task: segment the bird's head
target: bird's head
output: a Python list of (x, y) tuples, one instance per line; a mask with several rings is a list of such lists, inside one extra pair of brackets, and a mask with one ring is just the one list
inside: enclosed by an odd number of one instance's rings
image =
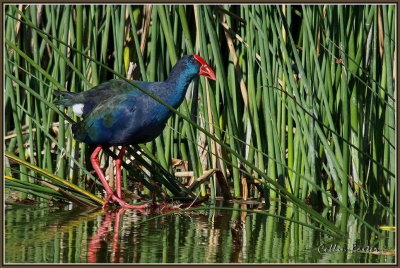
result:
[(191, 80), (195, 75), (201, 75), (213, 80), (217, 80), (214, 72), (210, 66), (205, 62), (205, 60), (198, 55), (188, 55), (183, 57), (177, 62), (177, 63), (171, 71), (171, 72), (170, 76), (174, 77), (179, 76), (183, 74), (184, 76)]

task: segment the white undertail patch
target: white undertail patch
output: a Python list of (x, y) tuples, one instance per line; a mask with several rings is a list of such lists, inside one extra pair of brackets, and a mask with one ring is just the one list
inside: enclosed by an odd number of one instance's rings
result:
[(78, 103), (80, 104), (74, 104), (72, 107), (73, 112), (78, 116), (81, 117), (83, 113), (84, 104)]

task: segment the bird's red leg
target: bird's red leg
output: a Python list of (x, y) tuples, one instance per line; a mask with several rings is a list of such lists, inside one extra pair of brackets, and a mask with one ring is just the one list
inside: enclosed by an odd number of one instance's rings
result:
[(106, 201), (102, 208), (106, 207), (105, 206), (110, 200), (114, 194), (113, 191), (109, 185), (100, 167), (100, 162), (98, 158), (98, 155), (101, 150), (102, 150), (102, 146), (98, 145), (100, 146), (97, 146), (91, 155), (90, 159), (93, 167), (100, 179), (105, 189), (106, 193)]
[(122, 199), (121, 178), (121, 171), (122, 159), (124, 155), (127, 148), (126, 146), (123, 146), (120, 151), (117, 158), (116, 163), (116, 192), (117, 194), (112, 197), (112, 201), (113, 200), (117, 202), (124, 208), (129, 209), (133, 209), (142, 210), (150, 206), (149, 205), (149, 204), (136, 205), (132, 205), (127, 203), (123, 200)]
[(100, 163), (98, 157), (99, 152), (102, 150), (102, 147), (99, 145), (93, 152), (91, 156), (91, 161), (92, 165), (100, 179), (105, 189), (106, 193), (106, 198), (105, 203), (103, 206), (103, 210), (107, 204), (111, 201), (115, 201), (121, 206), (128, 209), (133, 209), (142, 210), (150, 206), (148, 205), (150, 204), (136, 205), (131, 205), (127, 203), (120, 198), (116, 195), (115, 195), (113, 191), (109, 185), (104, 175), (101, 170), (100, 165)]
[(124, 146), (123, 145), (118, 155), (116, 162), (116, 189), (117, 197), (122, 199), (121, 179), (121, 171), (122, 159), (124, 155), (127, 148)]

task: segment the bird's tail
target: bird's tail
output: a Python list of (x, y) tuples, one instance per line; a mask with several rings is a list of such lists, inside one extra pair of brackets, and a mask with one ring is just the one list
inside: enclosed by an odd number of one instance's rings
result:
[(55, 90), (54, 93), (59, 99), (54, 102), (54, 104), (59, 105), (67, 106), (71, 106), (75, 104), (76, 103), (75, 98), (75, 93), (64, 91)]

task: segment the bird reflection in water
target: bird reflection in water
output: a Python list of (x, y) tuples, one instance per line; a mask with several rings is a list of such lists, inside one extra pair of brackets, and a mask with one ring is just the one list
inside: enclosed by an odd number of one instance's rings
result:
[(101, 247), (101, 242), (105, 240), (108, 236), (112, 229), (110, 228), (112, 223), (114, 222), (114, 231), (112, 249), (113, 257), (112, 262), (118, 262), (120, 254), (119, 237), (120, 223), (123, 213), (128, 209), (124, 208), (120, 208), (120, 209), (112, 211), (107, 211), (101, 225), (98, 230), (96, 234), (90, 238), (88, 250), (88, 261), (91, 263), (97, 263), (97, 254)]
[[(97, 263), (99, 259), (97, 255), (101, 248), (103, 241), (106, 241), (110, 234), (113, 233), (112, 240), (112, 263), (119, 263), (121, 250), (119, 240), (122, 215), (130, 208), (118, 208), (113, 210), (107, 210), (103, 209), (105, 215), (100, 227), (98, 229), (96, 234), (89, 238), (88, 253), (88, 263)], [(167, 202), (154, 203), (148, 208), (138, 208), (134, 209), (144, 215), (159, 215), (175, 211), (178, 212), (183, 212), (186, 210), (199, 205), (208, 200), (208, 195), (197, 200), (189, 202), (178, 204), (167, 203)]]

